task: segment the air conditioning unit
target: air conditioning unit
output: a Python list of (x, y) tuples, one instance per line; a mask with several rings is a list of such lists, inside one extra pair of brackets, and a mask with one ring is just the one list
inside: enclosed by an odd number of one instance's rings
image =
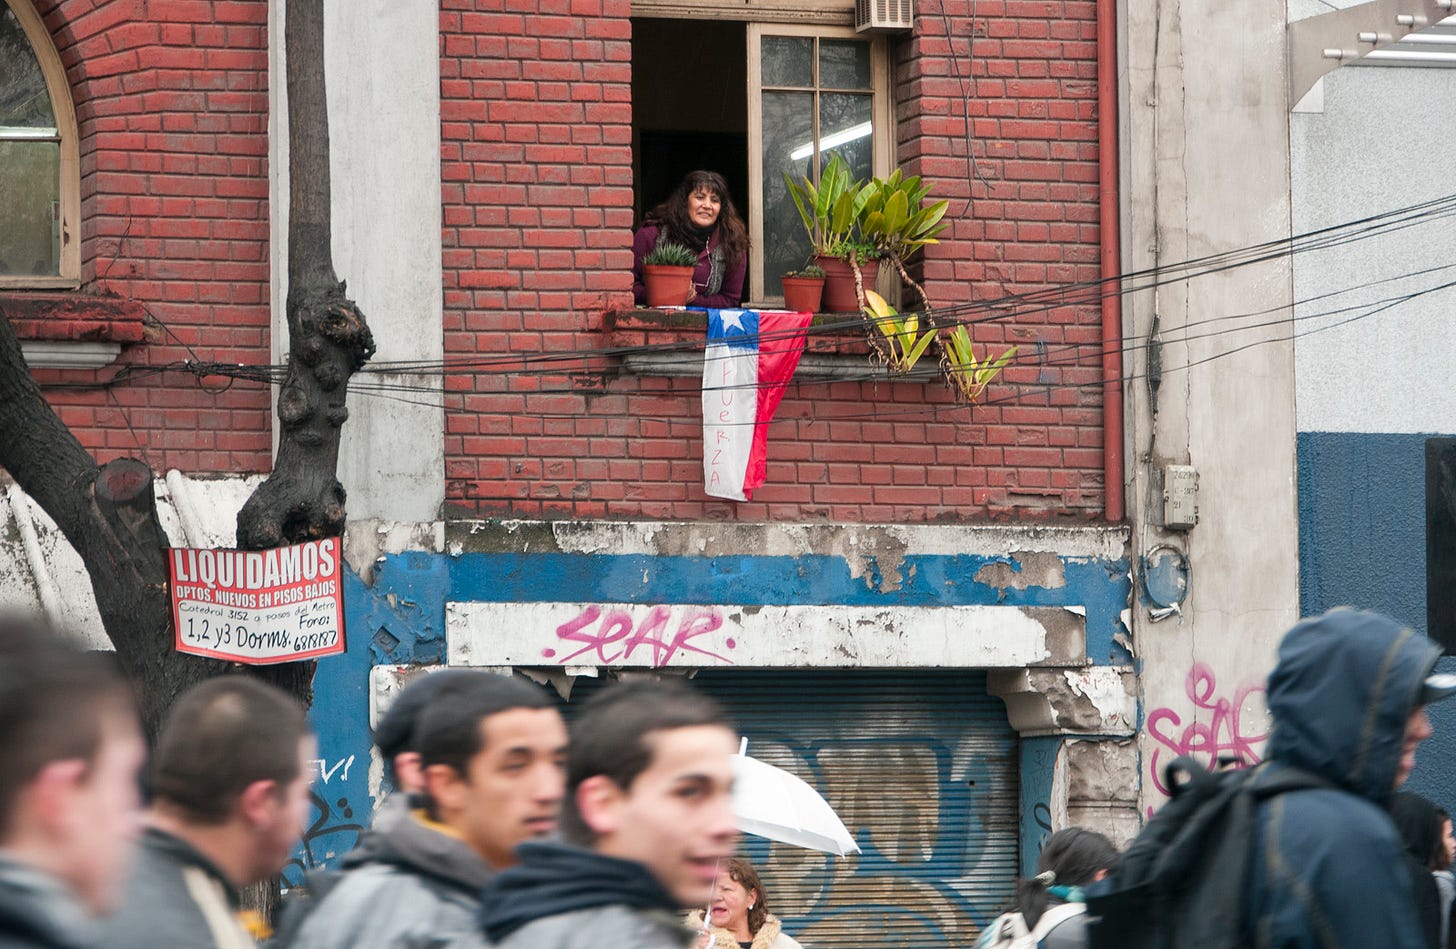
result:
[(910, 31), (913, 27), (913, 19), (912, 0), (856, 0), (855, 13), (855, 27), (858, 32), (897, 32)]

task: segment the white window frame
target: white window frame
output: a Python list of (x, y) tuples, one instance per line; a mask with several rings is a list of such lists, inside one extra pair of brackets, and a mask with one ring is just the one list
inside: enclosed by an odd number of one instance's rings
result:
[(763, 162), (761, 145), (762, 113), (761, 39), (765, 36), (817, 37), (823, 39), (851, 39), (865, 41), (870, 47), (872, 118), (876, 130), (872, 145), (872, 166), (875, 177), (888, 177), (893, 166), (895, 143), (894, 109), (891, 93), (887, 44), (883, 36), (866, 36), (850, 27), (754, 22), (747, 24), (747, 58), (749, 153), (749, 201), (751, 277), (748, 300), (764, 302), (782, 302), (781, 296), (765, 300), (763, 252)]
[(73, 289), (80, 286), (80, 202), (78, 133), (74, 106), (64, 68), (49, 31), (29, 0), (4, 0), (9, 9), (14, 13), (34, 52), (41, 68), (55, 117), (60, 149), (59, 176), (59, 199), (61, 218), (61, 246), (58, 276), (0, 275), (0, 288)]

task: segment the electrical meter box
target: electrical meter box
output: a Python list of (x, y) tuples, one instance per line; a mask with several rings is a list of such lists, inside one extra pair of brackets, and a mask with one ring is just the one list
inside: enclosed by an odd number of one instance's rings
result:
[(1170, 465), (1164, 468), (1163, 520), (1166, 528), (1178, 530), (1190, 529), (1197, 524), (1198, 516), (1197, 500), (1198, 474), (1194, 466)]

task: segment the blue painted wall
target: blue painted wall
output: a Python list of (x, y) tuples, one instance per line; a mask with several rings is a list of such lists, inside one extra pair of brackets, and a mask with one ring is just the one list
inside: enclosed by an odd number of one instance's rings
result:
[[(544, 553), (471, 553), (457, 556), (409, 553), (383, 556), (374, 566), (374, 583), (367, 585), (351, 571), (345, 581), (348, 654), (319, 661), (312, 718), (319, 733), (323, 770), (315, 780), (315, 813), (301, 851), (286, 874), (292, 884), (306, 868), (330, 863), (349, 848), (374, 809), (369, 793), (368, 670), (373, 664), (436, 664), (445, 659), (445, 602), (450, 601), (546, 602), (557, 601), (944, 606), (952, 605), (1079, 606), (1086, 608), (1087, 654), (1096, 663), (1130, 664), (1133, 658), (1114, 640), (1130, 591), (1127, 559), (1063, 559), (1065, 585), (1054, 588), (1001, 589), (974, 580), (977, 572), (991, 563), (1015, 563), (1011, 558), (982, 556), (908, 556), (897, 566), (903, 581), (897, 589), (883, 592), (878, 564), (856, 578), (842, 556), (733, 556), (711, 557)], [(1050, 791), (1051, 759), (1041, 751), (1055, 746), (1036, 740), (1023, 753), (1022, 860), (1033, 864), (1045, 829), (1045, 806)]]
[[(1344, 605), (1385, 612), (1424, 634), (1426, 627), (1425, 440), (1434, 435), (1306, 432), (1298, 434), (1298, 486), (1300, 533), (1301, 611), (1306, 616)], [(1418, 752), (1416, 769), (1408, 786), (1456, 812), (1456, 700), (1434, 705), (1429, 711), (1436, 734)], [(1441, 659), (1440, 671), (1456, 673), (1456, 656)]]

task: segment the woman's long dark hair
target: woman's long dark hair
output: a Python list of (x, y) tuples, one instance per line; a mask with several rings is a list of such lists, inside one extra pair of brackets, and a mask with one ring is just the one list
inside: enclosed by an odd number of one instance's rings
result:
[[(1042, 849), (1037, 864), (1038, 876), (1021, 882), (1017, 894), (1018, 907), (1028, 927), (1034, 927), (1051, 902), (1048, 886), (1083, 886), (1094, 881), (1099, 871), (1113, 869), (1118, 859), (1118, 850), (1104, 835), (1078, 827), (1069, 827), (1052, 834)], [(1053, 880), (1045, 880), (1042, 875), (1049, 871), (1056, 876)]]
[(756, 936), (766, 919), (768, 911), (764, 889), (759, 877), (753, 865), (747, 859), (735, 857), (728, 860), (724, 867), (730, 877), (747, 891), (752, 893), (753, 906), (747, 911), (747, 921), (750, 934)]
[(700, 246), (701, 240), (688, 212), (688, 197), (701, 187), (719, 197), (721, 203), (719, 216), (715, 225), (724, 254), (724, 267), (731, 268), (748, 254), (749, 244), (745, 223), (732, 202), (726, 180), (716, 172), (697, 170), (688, 174), (670, 196), (647, 215), (646, 221), (657, 223), (666, 239), (691, 247)]

